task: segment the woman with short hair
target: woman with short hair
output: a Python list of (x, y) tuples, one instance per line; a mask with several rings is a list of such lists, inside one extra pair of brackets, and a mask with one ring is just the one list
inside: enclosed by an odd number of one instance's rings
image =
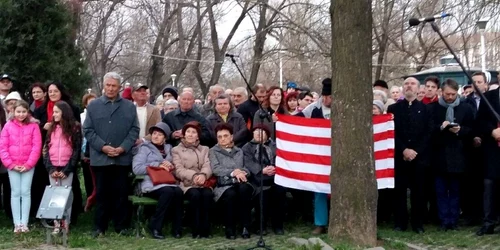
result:
[(249, 238), (250, 234), (249, 229), (251, 216), (253, 187), (248, 181), (251, 172), (244, 166), (244, 155), (242, 150), (233, 144), (233, 130), (232, 126), (226, 123), (221, 123), (215, 127), (215, 131), (217, 139), (217, 144), (209, 150), (209, 156), (210, 162), (214, 176), (216, 176), (218, 180), (216, 188), (214, 190), (214, 198), (216, 202), (220, 201), (224, 207), (225, 230), (226, 238), (231, 239), (235, 239), (235, 218), (239, 217), (242, 229), (241, 238)]

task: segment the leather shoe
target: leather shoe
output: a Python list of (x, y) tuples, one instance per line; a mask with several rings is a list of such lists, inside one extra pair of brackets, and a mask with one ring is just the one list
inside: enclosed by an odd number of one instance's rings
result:
[(243, 239), (246, 239), (250, 238), (250, 234), (247, 228), (245, 226), (242, 230), (242, 234), (241, 235)]
[(317, 226), (312, 232), (313, 235), (318, 235), (326, 233), (326, 230), (324, 226)]
[(101, 236), (104, 236), (105, 233), (103, 233), (105, 232), (99, 229), (98, 229), (92, 232), (92, 238), (97, 238)]
[(476, 232), (477, 237), (478, 236), (482, 236), (486, 234), (494, 234), (494, 228), (492, 227), (482, 226), (480, 230)]
[(162, 233), (161, 231), (155, 230), (151, 230), (151, 234), (154, 239), (165, 239), (165, 237)]
[(178, 239), (182, 238), (182, 234), (177, 232), (178, 233), (173, 233), (172, 236), (173, 237), (176, 239)]

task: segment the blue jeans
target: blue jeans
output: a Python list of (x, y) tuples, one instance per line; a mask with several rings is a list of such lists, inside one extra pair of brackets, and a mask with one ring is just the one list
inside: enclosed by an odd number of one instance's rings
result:
[(27, 226), (29, 218), (31, 203), (31, 186), (34, 172), (34, 168), (26, 172), (21, 173), (13, 170), (9, 170), (8, 172), (11, 188), (11, 205), (13, 217), (13, 221), (15, 225), (22, 225)]
[(449, 226), (457, 224), (460, 212), (459, 199), (459, 186), (460, 180), (458, 176), (449, 175), (445, 176), (440, 176), (436, 177), (435, 182), (437, 199), (438, 213), (442, 225)]
[(314, 222), (315, 226), (327, 226), (328, 224), (328, 213), (327, 198), (327, 194), (321, 193), (314, 193)]

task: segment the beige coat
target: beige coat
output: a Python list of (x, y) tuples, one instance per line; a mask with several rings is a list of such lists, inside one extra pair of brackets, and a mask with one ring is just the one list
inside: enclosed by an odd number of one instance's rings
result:
[[(159, 109), (155, 106), (148, 103), (146, 107), (147, 112), (146, 125), (146, 134), (145, 139), (147, 140), (151, 140), (151, 134), (149, 133), (149, 129), (154, 126), (158, 123), (161, 122), (161, 113)], [(166, 135), (169, 136), (171, 135)]]
[(171, 152), (173, 159), (173, 163), (175, 167), (175, 175), (180, 181), (180, 187), (185, 194), (190, 187), (199, 187), (193, 185), (193, 177), (197, 174), (204, 174), (207, 179), (211, 177), (212, 173), (209, 158), (209, 148), (198, 144), (186, 146), (182, 141), (178, 146), (174, 147)]

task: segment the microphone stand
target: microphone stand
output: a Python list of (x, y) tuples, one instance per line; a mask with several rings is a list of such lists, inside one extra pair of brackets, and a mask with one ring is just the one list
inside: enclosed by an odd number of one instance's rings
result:
[(466, 76), (469, 81), (473, 86), (476, 92), (480, 95), (481, 99), (482, 102), (483, 100), (488, 107), (497, 120), (497, 121), (500, 125), (500, 116), (494, 109), (491, 103), (486, 99), (484, 95), (473, 81), (472, 78), (467, 72), (464, 66), (457, 56), (456, 54), (449, 44), (446, 39), (441, 32), (439, 28), (434, 21), (430, 22), (432, 28), (438, 35), (449, 51), (453, 56), (456, 61), (459, 65), (461, 69)]
[[(271, 122), (269, 113), (262, 107), (262, 103), (258, 99), (256, 95), (252, 89), (243, 73), (234, 59), (234, 55), (226, 54), (227, 57), (229, 57), (243, 79), (248, 89), (251, 93), (257, 102), (259, 106), (259, 124), (264, 126), (264, 120), (266, 119)], [(263, 186), (263, 178), (260, 178), (259, 188), (260, 188), (259, 200), (260, 214), (260, 222), (259, 239), (256, 246), (248, 249), (248, 250), (259, 249), (266, 249), (271, 250), (271, 247), (266, 246), (263, 235), (263, 223), (264, 225), (263, 216), (263, 191), (264, 193)], [(258, 159), (262, 176), (264, 167), (262, 161), (262, 155), (265, 151), (263, 146), (264, 142), (262, 139), (259, 145), (259, 155)], [(260, 134), (260, 138), (263, 138), (263, 131), (261, 128)]]

